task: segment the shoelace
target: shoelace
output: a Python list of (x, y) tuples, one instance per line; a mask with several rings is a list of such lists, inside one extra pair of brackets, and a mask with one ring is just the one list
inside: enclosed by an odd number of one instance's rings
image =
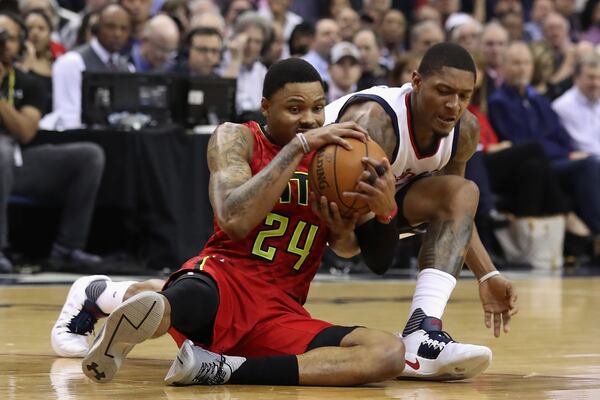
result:
[(222, 384), (225, 378), (225, 372), (223, 369), (225, 362), (225, 357), (221, 354), (219, 361), (207, 362), (203, 362), (201, 366), (199, 371), (193, 381), (195, 383), (205, 384), (210, 385), (215, 385)]
[(450, 335), (445, 331), (429, 331), (431, 332), (426, 332), (427, 338), (421, 342), (422, 344), (426, 344), (427, 346), (442, 350), (449, 343), (454, 341)]
[(86, 335), (92, 333), (94, 326), (97, 321), (97, 317), (94, 312), (93, 304), (88, 304), (90, 300), (86, 300), (82, 309), (74, 316), (71, 319), (67, 325), (68, 332), (71, 333), (81, 335)]

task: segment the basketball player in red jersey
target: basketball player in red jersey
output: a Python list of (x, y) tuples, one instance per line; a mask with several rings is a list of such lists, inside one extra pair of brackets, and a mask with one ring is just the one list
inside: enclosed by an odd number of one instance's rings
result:
[[(419, 256), (419, 272), (408, 321), (402, 335), (406, 350), (406, 367), (401, 376), (434, 379), (457, 379), (473, 376), (486, 369), (491, 360), (491, 352), (487, 347), (457, 343), (442, 330), (441, 317), (465, 261), (479, 281), (479, 290), (487, 328), (493, 324), (495, 336), (499, 336), (503, 324), (504, 332), (508, 332), (510, 319), (517, 312), (515, 292), (510, 281), (499, 274), (479, 239), (473, 221), (478, 201), (478, 189), (474, 183), (463, 178), (466, 163), (475, 151), (479, 140), (479, 126), (475, 117), (466, 110), (475, 85), (475, 66), (469, 53), (460, 46), (450, 43), (441, 43), (429, 48), (409, 83), (401, 87), (375, 87), (340, 98), (326, 107), (326, 123), (354, 121), (367, 130), (371, 138), (381, 145), (389, 158), (396, 181), (398, 214), (393, 224), (384, 225), (374, 219), (359, 226), (356, 232), (364, 260), (379, 275), (388, 268), (392, 260), (399, 231), (425, 231)], [(351, 192), (348, 197), (362, 196)]]
[[(209, 190), (215, 217), (215, 232), (199, 256), (192, 259), (170, 277), (160, 293), (146, 291), (129, 298), (111, 313), (82, 363), (83, 372), (91, 379), (103, 383), (113, 378), (125, 357), (135, 344), (170, 331), (181, 347), (178, 355), (165, 379), (167, 383), (178, 385), (236, 383), (242, 384), (321, 385), (353, 385), (381, 381), (398, 376), (404, 366), (402, 342), (393, 334), (360, 327), (340, 327), (312, 318), (302, 306), (327, 242), (336, 250), (342, 252), (355, 247), (354, 227), (358, 217), (342, 219), (336, 206), (321, 199), (311, 201), (308, 190), (307, 169), (314, 150), (331, 142), (349, 148), (344, 137), (368, 140), (366, 132), (353, 121), (323, 127), (325, 100), (322, 82), (316, 70), (302, 59), (289, 59), (277, 63), (269, 69), (264, 82), (262, 109), (268, 123), (264, 128), (253, 122), (240, 125), (229, 123), (219, 126), (212, 136), (208, 148), (208, 163), (211, 174)], [(394, 207), (394, 179), (391, 173), (379, 179), (384, 190), (379, 191), (362, 181), (373, 194), (368, 200), (371, 210), (380, 215), (390, 214)], [(106, 281), (97, 280), (86, 285), (88, 296), (106, 287)], [(96, 303), (102, 309), (102, 299)]]

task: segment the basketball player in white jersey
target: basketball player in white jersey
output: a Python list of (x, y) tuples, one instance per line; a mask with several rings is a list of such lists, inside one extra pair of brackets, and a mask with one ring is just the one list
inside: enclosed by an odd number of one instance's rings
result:
[[(355, 121), (368, 130), (370, 137), (381, 145), (390, 161), (377, 169), (379, 177), (392, 172), (396, 180), (396, 198), (398, 213), (393, 224), (383, 224), (374, 219), (358, 227), (356, 233), (365, 260), (371, 269), (380, 274), (390, 266), (399, 232), (410, 230), (424, 232), (419, 258), (419, 272), (409, 320), (401, 336), (406, 346), (406, 366), (402, 376), (436, 379), (454, 379), (474, 376), (486, 369), (491, 360), (491, 352), (487, 347), (455, 343), (442, 329), (441, 317), (465, 261), (479, 281), (479, 292), (485, 315), (485, 323), (488, 328), (493, 324), (495, 336), (500, 336), (501, 326), (508, 332), (510, 319), (516, 312), (516, 295), (510, 282), (496, 270), (480, 240), (473, 221), (478, 202), (478, 189), (474, 183), (463, 178), (466, 164), (476, 149), (479, 139), (479, 126), (475, 117), (466, 110), (473, 92), (475, 81), (475, 66), (469, 53), (459, 45), (441, 42), (428, 50), (410, 83), (398, 88), (378, 86), (340, 98), (326, 107), (326, 123)], [(347, 197), (357, 197), (361, 194), (351, 193)]]

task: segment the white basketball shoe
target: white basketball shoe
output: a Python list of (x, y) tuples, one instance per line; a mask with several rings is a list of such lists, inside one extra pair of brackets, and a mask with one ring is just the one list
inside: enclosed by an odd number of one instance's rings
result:
[(112, 312), (94, 341), (88, 353), (82, 361), (82, 370), (87, 377), (96, 382), (103, 383), (110, 381), (120, 368), (124, 359), (134, 346), (152, 337), (158, 328), (163, 317), (165, 305), (165, 298), (158, 293), (149, 291), (137, 294), (123, 303)]
[(100, 295), (106, 288), (106, 284), (111, 278), (101, 275), (94, 275), (77, 279), (73, 284), (70, 289), (65, 302), (56, 322), (51, 331), (51, 345), (56, 354), (63, 357), (83, 357), (88, 352), (94, 327), (98, 319), (107, 316), (97, 305), (96, 301)]
[(206, 350), (193, 344), (190, 340), (186, 340), (181, 347), (178, 354), (165, 378), (165, 382), (170, 385), (182, 386), (183, 385), (220, 385), (228, 382), (233, 372), (239, 368), (246, 358), (220, 355)]
[(412, 315), (406, 328), (401, 336), (405, 346), (405, 367), (399, 378), (412, 378), (430, 380), (455, 380), (471, 378), (483, 372), (490, 365), (492, 358), (492, 353), (490, 349), (484, 346), (458, 343), (451, 338), (449, 334), (442, 330), (442, 320), (426, 316), (421, 309), (417, 309)]

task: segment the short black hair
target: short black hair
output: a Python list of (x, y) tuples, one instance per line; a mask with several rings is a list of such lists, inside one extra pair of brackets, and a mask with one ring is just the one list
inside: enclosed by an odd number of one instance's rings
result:
[(184, 40), (184, 45), (190, 47), (192, 40), (195, 36), (217, 36), (222, 42), (223, 38), (217, 29), (210, 27), (200, 26), (193, 29), (189, 31)]
[(454, 68), (474, 73), (474, 79), (476, 79), (476, 71), (475, 64), (472, 57), (466, 49), (457, 44), (449, 42), (443, 42), (434, 45), (427, 50), (422, 59), (417, 70), (417, 72), (423, 76), (428, 76), (440, 71), (444, 67)]
[(289, 83), (319, 82), (324, 89), (325, 87), (320, 75), (312, 65), (303, 59), (292, 57), (277, 62), (270, 67), (265, 76), (263, 87), (263, 97), (270, 99), (272, 95)]

